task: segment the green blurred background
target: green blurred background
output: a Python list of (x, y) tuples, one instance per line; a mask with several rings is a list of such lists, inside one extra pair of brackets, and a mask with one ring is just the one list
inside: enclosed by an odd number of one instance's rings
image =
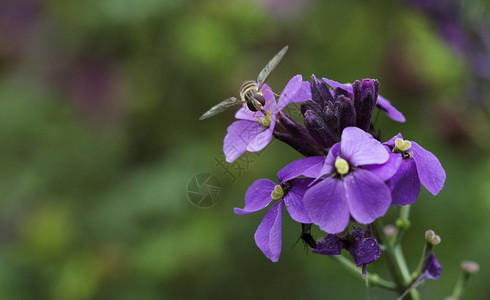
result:
[[(250, 155), (239, 165), (229, 165), (228, 174), (218, 163), (222, 158), (222, 141), (233, 116), (232, 111), (201, 122), (197, 118), (213, 104), (236, 93), (243, 80), (254, 79), (266, 62), (285, 44), (290, 49), (268, 82), (277, 93), (294, 74), (302, 74), (306, 80), (313, 74), (347, 82), (366, 77), (379, 78), (382, 93), (408, 117), (405, 124), (394, 123), (381, 113), (377, 124), (386, 139), (401, 131), (407, 139), (415, 140), (437, 155), (448, 173), (445, 189), (436, 197), (423, 190), (412, 210), (412, 226), (405, 238), (405, 252), (410, 266), (414, 267), (420, 257), (425, 229), (434, 229), (443, 239), (435, 251), (444, 271), (440, 280), (428, 282), (419, 289), (424, 299), (442, 299), (450, 294), (460, 270), (461, 260), (478, 260), (481, 270), (469, 283), (465, 299), (490, 299), (489, 272), (490, 222), (490, 124), (481, 109), (465, 102), (465, 84), (469, 76), (465, 61), (445, 44), (426, 15), (402, 2), (387, 0), (374, 1), (212, 0), (2, 0), (0, 10), (0, 299), (49, 299), (70, 300), (93, 299), (168, 299), (175, 298), (230, 299), (318, 298), (327, 299), (395, 299), (395, 294), (375, 288), (371, 290), (328, 257), (306, 254), (300, 242), (293, 248), (300, 232), (299, 225), (284, 217), (283, 248), (280, 262), (273, 264), (256, 247), (252, 236), (264, 213), (236, 217), (231, 208), (242, 207), (246, 188), (257, 178), (272, 178), (283, 165), (301, 156), (277, 140), (258, 155)], [(214, 174), (222, 181), (223, 191), (219, 202), (207, 210), (193, 206), (187, 199), (186, 188), (193, 175), (203, 172)], [(386, 267), (378, 261), (368, 269), (386, 275)], [(387, 219), (395, 219), (398, 209), (390, 209)]]

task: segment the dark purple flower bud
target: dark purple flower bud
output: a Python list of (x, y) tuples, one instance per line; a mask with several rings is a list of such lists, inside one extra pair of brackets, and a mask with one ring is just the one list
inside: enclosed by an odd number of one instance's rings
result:
[(312, 100), (319, 105), (323, 107), (324, 106), (328, 104), (326, 103), (332, 103), (334, 100), (332, 95), (326, 83), (322, 80), (318, 79), (313, 75), (312, 74), (311, 90), (312, 96)]
[(367, 131), (371, 122), (372, 115), (375, 108), (376, 102), (378, 96), (379, 84), (377, 80), (365, 79), (361, 82), (355, 81), (353, 85), (354, 97), (354, 105), (356, 113), (356, 126), (363, 130)]
[(304, 122), (305, 126), (312, 138), (314, 138), (316, 142), (326, 149), (332, 146), (336, 143), (332, 133), (327, 126), (324, 121), (316, 112), (312, 110), (308, 110), (304, 115)]
[(331, 105), (326, 105), (323, 110), (325, 122), (326, 125), (332, 134), (333, 138), (336, 142), (339, 142), (340, 140), (341, 135), (342, 131), (339, 127), (339, 121), (335, 112), (335, 108)]
[(335, 90), (334, 95), (335, 93), (335, 98), (337, 98), (339, 96), (344, 96), (348, 98), (350, 98), (349, 92), (347, 90), (340, 87), (336, 87)]
[(356, 126), (356, 114), (354, 106), (350, 98), (341, 95), (336, 98), (337, 102), (335, 108), (335, 113), (337, 117), (340, 130), (342, 130), (347, 127)]
[(308, 100), (304, 102), (303, 102), (300, 107), (301, 112), (303, 115), (309, 110), (313, 110), (317, 115), (322, 116), (323, 116), (323, 111), (322, 107), (315, 102), (311, 101), (312, 100)]
[[(311, 137), (306, 128), (300, 125), (289, 117), (285, 113), (279, 112), (277, 115), (277, 120), (280, 122), (280, 126), (276, 126), (274, 130), (273, 135), (278, 139), (284, 142), (305, 156), (319, 156), (323, 155), (322, 151), (322, 147)], [(285, 131), (281, 131), (279, 128), (282, 126)]]

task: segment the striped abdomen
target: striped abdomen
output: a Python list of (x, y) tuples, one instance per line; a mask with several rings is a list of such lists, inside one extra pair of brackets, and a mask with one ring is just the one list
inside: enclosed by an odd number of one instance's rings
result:
[(265, 105), (265, 99), (262, 94), (261, 91), (258, 90), (257, 85), (255, 81), (245, 81), (240, 88), (240, 97), (242, 101), (242, 102), (246, 102), (248, 107), (251, 111), (255, 111), (262, 110), (263, 105)]

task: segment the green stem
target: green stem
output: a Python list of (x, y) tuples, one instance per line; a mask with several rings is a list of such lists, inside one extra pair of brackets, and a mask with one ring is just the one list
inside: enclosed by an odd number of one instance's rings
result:
[(469, 275), (467, 274), (463, 271), (458, 278), (458, 279), (453, 290), (452, 297), (451, 295), (451, 300), (458, 300), (460, 299), (462, 295), (468, 279), (469, 279)]
[(417, 266), (415, 270), (411, 275), (412, 281), (411, 283), (415, 282), (421, 275), (422, 274), (422, 270), (431, 252), (431, 250), (433, 246), (429, 243), (427, 242), (424, 247), (421, 257)]
[(400, 208), (400, 212), (399, 217), (396, 221), (396, 225), (398, 229), (394, 239), (394, 245), (396, 245), (400, 244), (404, 234), (409, 227), (410, 227), (411, 223), (409, 219), (410, 209), (411, 205), (405, 205)]
[[(382, 278), (377, 274), (366, 272), (366, 276), (368, 283), (372, 286), (378, 286), (387, 289), (392, 290), (396, 290), (396, 286), (395, 283), (389, 281)], [(333, 255), (329, 256), (341, 264), (352, 273), (362, 277), (362, 270), (358, 267), (352, 262), (343, 255)]]
[[(375, 228), (375, 233), (379, 240), (385, 247), (384, 253), (386, 254), (387, 262), (396, 284), (396, 289), (401, 296), (409, 286), (411, 280), (410, 273), (407, 266), (400, 244), (392, 244), (387, 237), (384, 232), (384, 227), (382, 221), (378, 218), (373, 224)], [(408, 299), (413, 300), (419, 300), (420, 298), (418, 292), (414, 289), (407, 295)], [(409, 212), (406, 208), (401, 215), (401, 219), (404, 218), (408, 218), (408, 212)]]

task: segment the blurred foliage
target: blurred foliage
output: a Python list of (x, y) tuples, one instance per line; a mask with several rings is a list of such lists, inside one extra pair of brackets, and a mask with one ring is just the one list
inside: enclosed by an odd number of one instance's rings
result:
[[(377, 77), (382, 85), (381, 92), (406, 114), (407, 124), (395, 124), (381, 114), (378, 123), (386, 139), (401, 130), (407, 138), (416, 140), (439, 156), (448, 175), (446, 187), (436, 199), (424, 190), (412, 213), (413, 228), (407, 234), (405, 251), (412, 266), (418, 261), (425, 229), (433, 228), (444, 240), (435, 251), (444, 269), (441, 279), (420, 288), (425, 299), (441, 299), (449, 294), (458, 275), (460, 261), (467, 259), (479, 261), (482, 271), (470, 281), (465, 299), (490, 299), (488, 252), (490, 241), (489, 122), (481, 112), (465, 107), (462, 83), (466, 75), (465, 63), (443, 43), (424, 16), (396, 1), (303, 1), (299, 7), (286, 0), (193, 1), (189, 0), (7, 0), (0, 3), (0, 204), (0, 299), (147, 299), (180, 298), (220, 299), (233, 298), (272, 298), (393, 299), (393, 293), (368, 288), (326, 257), (305, 254), (300, 243), (291, 250), (301, 228), (285, 218), (282, 256), (279, 263), (271, 264), (254, 245), (253, 234), (263, 215), (235, 216), (231, 208), (242, 205), (246, 189), (256, 178), (273, 177), (280, 167), (300, 156), (277, 140), (247, 163), (247, 167), (234, 180), (220, 166), (222, 140), (234, 114), (229, 112), (203, 122), (196, 120), (208, 107), (234, 94), (243, 80), (253, 78), (273, 54), (287, 43), (291, 49), (268, 82), (277, 91), (295, 74), (323, 76), (346, 82), (365, 77)], [(186, 198), (186, 183), (198, 172), (212, 172), (224, 183), (222, 199), (210, 209), (196, 209)], [(386, 275), (384, 267), (377, 262), (372, 269)], [(396, 217), (396, 207), (389, 211), (388, 218)]]

